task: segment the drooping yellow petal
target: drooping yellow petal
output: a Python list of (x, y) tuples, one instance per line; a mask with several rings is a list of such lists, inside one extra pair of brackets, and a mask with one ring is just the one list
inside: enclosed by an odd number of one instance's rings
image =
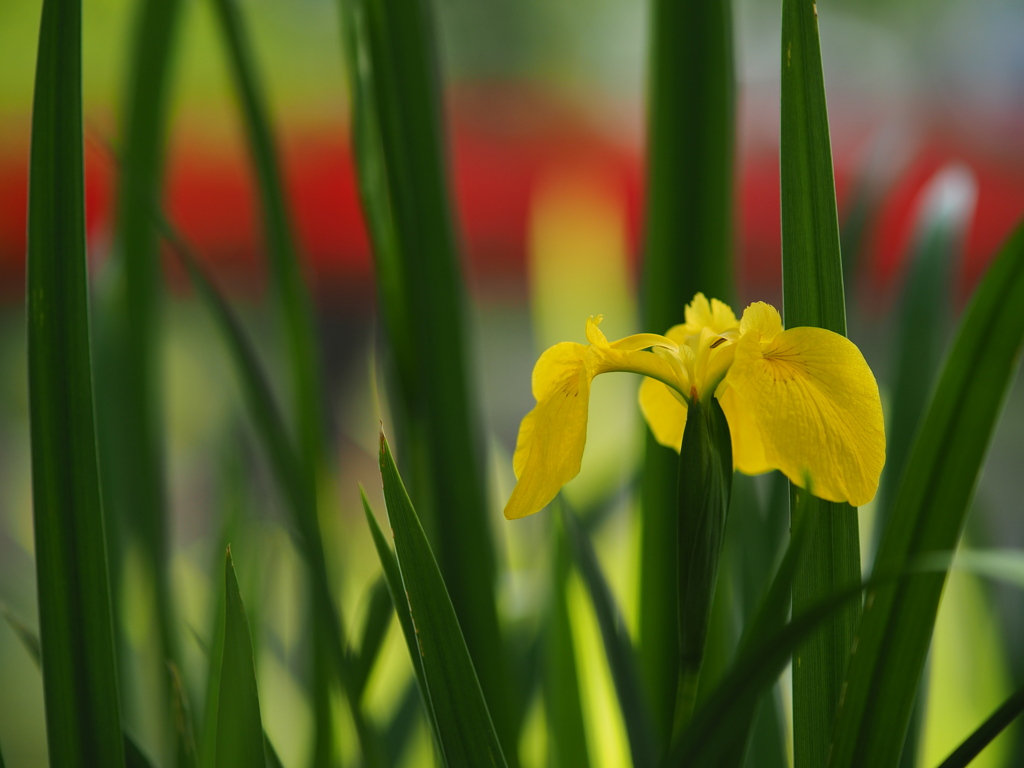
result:
[(538, 403), (521, 422), (513, 464), (518, 481), (504, 511), (506, 519), (515, 519), (537, 512), (549, 503), (566, 483), (578, 474), (585, 445), (591, 379), (592, 375), (585, 360), (589, 347), (567, 342), (550, 347), (539, 359), (533, 374), (533, 390)]
[(639, 395), (639, 402), (642, 413), (655, 438), (660, 444), (678, 451), (680, 450), (687, 414), (687, 406), (665, 384), (646, 377), (640, 386)]
[(748, 475), (755, 475), (770, 471), (774, 467), (767, 462), (761, 431), (756, 419), (744, 400), (738, 397), (731, 387), (725, 387), (717, 397), (728, 422), (730, 431), (734, 468)]
[(725, 380), (746, 413), (759, 427), (767, 464), (780, 470), (793, 482), (802, 485), (806, 473), (813, 479), (815, 495), (830, 501), (846, 501), (857, 507), (874, 498), (885, 457), (885, 439), (881, 407), (876, 381), (856, 345), (840, 335), (819, 328), (796, 328), (774, 334), (776, 315), (754, 304), (744, 314), (747, 330), (736, 344), (734, 361)]

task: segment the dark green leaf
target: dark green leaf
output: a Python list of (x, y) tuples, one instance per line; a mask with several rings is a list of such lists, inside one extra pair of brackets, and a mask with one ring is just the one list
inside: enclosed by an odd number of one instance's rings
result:
[[(735, 294), (732, 269), (734, 225), (733, 198), (735, 139), (735, 84), (730, 0), (686, 2), (654, 0), (649, 26), (651, 42), (648, 77), (648, 121), (647, 198), (642, 297), (643, 329), (658, 334), (683, 321), (684, 305), (698, 292), (729, 302)], [(675, 703), (678, 660), (676, 538), (675, 505), (679, 461), (674, 452), (659, 445), (648, 434), (642, 484), (642, 519), (639, 647), (641, 660), (661, 742), (668, 745)]]
[[(1024, 333), (1024, 226), (1019, 226), (989, 269), (967, 309), (914, 444), (894, 504), (890, 524), (883, 535), (873, 573), (889, 574), (932, 553), (953, 551), (959, 540), (987, 447), (1019, 359)], [(892, 765), (898, 760), (936, 617), (946, 572), (919, 574), (903, 582), (869, 591), (847, 680), (846, 693), (836, 724), (831, 765), (841, 768), (864, 765)]]
[(509, 761), (515, 766), (521, 710), (508, 666), (495, 605), (496, 558), (489, 521), (481, 435), (477, 419), (459, 249), (448, 178), (439, 69), (430, 0), (339, 0), (352, 99), (353, 146), (363, 210), (371, 237), (382, 318), (390, 346), (394, 393), (392, 401), (405, 469), (422, 522), (438, 560)]
[(93, 404), (85, 230), (82, 116), (81, 0), (44, 0), (41, 20), (32, 122), (27, 263), (29, 385), (35, 548), (48, 743), (51, 763), (60, 766), (120, 766), (124, 763), (103, 514), (100, 493)]
[(194, 732), (193, 722), (188, 695), (177, 667), (173, 662), (168, 662), (168, 671), (171, 681), (170, 689), (172, 697), (172, 708), (176, 746), (177, 764), (178, 768), (198, 768), (198, 752)]
[[(781, 197), (783, 264), (783, 314), (786, 327), (816, 326), (846, 335), (843, 277), (828, 121), (817, 24), (817, 9), (813, 0), (783, 0), (781, 102)], [(794, 661), (793, 688), (795, 766), (799, 768), (819, 768), (827, 760), (828, 742), (859, 612), (857, 601), (851, 601), (798, 650)], [(814, 501), (806, 513), (822, 517), (824, 524), (818, 527), (804, 567), (797, 573), (793, 593), (793, 610), (798, 612), (842, 588), (860, 582), (860, 560), (857, 512), (848, 505)]]
[(601, 632), (608, 661), (628, 736), (634, 767), (639, 768), (656, 765), (658, 753), (654, 739), (653, 726), (639, 670), (639, 662), (620, 612), (602, 571), (590, 540), (574, 516), (566, 510), (562, 517), (573, 558), (590, 596)]
[(696, 703), (699, 678), (708, 637), (709, 621), (713, 604), (732, 486), (733, 464), (729, 427), (718, 400), (712, 396), (706, 404), (695, 397), (688, 408), (680, 455), (677, 500), (677, 570), (678, 590), (677, 619), (679, 623), (681, 681), (675, 716), (676, 727), (689, 721)]
[(218, 768), (251, 768), (265, 765), (264, 740), (250, 632), (233, 565), (230, 548), (228, 548), (225, 561), (225, 603), (223, 644), (222, 648), (218, 703), (216, 764)]
[(421, 661), (428, 694), (436, 725), (436, 736), (448, 768), (463, 766), (506, 766), (505, 760), (464, 639), (443, 579), (394, 462), (383, 433), (380, 442), (380, 465), (389, 519), (393, 530), (397, 558), (415, 632), (416, 648)]
[(1008, 699), (945, 760), (940, 764), (939, 768), (962, 768), (972, 762), (982, 751), (989, 744), (1024, 711), (1024, 685), (1015, 691)]

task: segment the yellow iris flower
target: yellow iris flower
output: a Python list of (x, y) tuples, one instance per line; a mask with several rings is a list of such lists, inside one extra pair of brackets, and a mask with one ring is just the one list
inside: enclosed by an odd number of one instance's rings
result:
[(594, 376), (615, 370), (645, 375), (639, 394), (640, 408), (658, 443), (680, 450), (688, 405), (695, 398), (717, 397), (730, 427), (735, 468), (750, 475), (777, 469), (802, 488), (805, 476), (812, 479), (816, 497), (860, 506), (874, 498), (885, 457), (885, 436), (877, 382), (858, 348), (844, 336), (819, 328), (803, 327), (784, 330), (778, 310), (761, 301), (748, 306), (739, 322), (728, 305), (699, 293), (685, 311), (685, 323), (670, 328), (665, 335), (641, 334), (610, 342), (599, 329), (601, 315), (587, 320), (586, 344), (562, 342), (544, 351), (533, 370), (532, 387), (537, 404), (521, 422), (513, 463), (518, 482), (506, 506), (504, 516), (512, 520), (540, 511), (579, 470), (585, 445), (590, 388)]

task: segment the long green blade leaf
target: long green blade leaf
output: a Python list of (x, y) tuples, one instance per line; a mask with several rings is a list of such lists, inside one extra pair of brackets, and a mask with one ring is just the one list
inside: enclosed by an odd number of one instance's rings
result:
[[(1024, 226), (1018, 226), (978, 287), (964, 317), (917, 436), (896, 496), (890, 524), (883, 535), (873, 573), (888, 574), (929, 554), (954, 550), (960, 537), (983, 460), (1003, 402), (1018, 364), (1024, 335)], [(900, 753), (931, 635), (945, 578), (945, 569), (938, 573), (919, 574), (906, 581), (869, 592), (864, 616), (857, 634), (857, 648), (847, 678), (846, 695), (837, 721), (831, 766), (894, 765)]]
[(441, 752), (449, 768), (464, 766), (506, 766), (505, 760), (448, 592), (421, 525), (400, 477), (383, 433), (380, 442), (380, 465), (389, 520), (393, 529), (397, 558), (412, 620)]
[(217, 738), (216, 761), (218, 768), (263, 768), (266, 762), (263, 731), (257, 687), (252, 641), (245, 610), (241, 597), (229, 547), (225, 560), (225, 601), (223, 645), (221, 651), (221, 661), (217, 723)]
[(393, 406), (416, 505), (440, 565), (510, 763), (515, 764), (521, 714), (506, 661), (494, 597), (497, 567), (490, 525), (475, 394), (470, 376), (472, 370), (459, 249), (449, 187), (438, 60), (430, 0), (339, 0), (352, 99), (352, 132), (362, 205), (372, 240), (380, 307), (392, 354), (395, 394)]
[(639, 768), (656, 765), (658, 752), (654, 738), (654, 733), (640, 674), (639, 663), (623, 619), (599, 563), (591, 541), (574, 516), (566, 510), (562, 517), (573, 558), (586, 586), (594, 608), (628, 736), (634, 767)]
[[(699, 291), (728, 302), (733, 296), (733, 192), (735, 128), (735, 84), (730, 0), (688, 2), (654, 0), (650, 23), (647, 194), (642, 296), (643, 328), (659, 334), (683, 320), (684, 305)], [(668, 745), (675, 706), (678, 654), (675, 504), (678, 470), (677, 456), (647, 436), (642, 484), (642, 518), (639, 646), (641, 660), (661, 742)]]
[[(817, 10), (813, 0), (783, 0), (780, 148), (783, 264), (783, 312), (786, 327), (817, 326), (845, 335), (846, 327), (843, 276), (828, 121), (817, 24)], [(818, 768), (826, 763), (829, 738), (859, 612), (857, 601), (851, 601), (798, 648), (794, 661), (793, 705), (795, 764), (798, 768)], [(837, 590), (861, 580), (857, 511), (848, 505), (815, 500), (805, 512), (822, 518), (803, 568), (798, 572), (793, 588), (793, 609), (796, 613)], [(799, 525), (793, 503), (795, 525)]]
[(33, 111), (30, 172), (27, 270), (29, 385), (35, 546), (47, 730), (51, 762), (59, 766), (120, 766), (124, 763), (103, 516), (97, 460), (90, 347), (85, 225), (82, 117), (81, 0), (45, 0), (42, 10)]
[(405, 594), (401, 573), (396, 555), (387, 543), (364, 493), (361, 487), (361, 494), (364, 511), (381, 564), (393, 606), (399, 620), (409, 653), (427, 717), (432, 726), (438, 745), (440, 745), (440, 739), (431, 705), (414, 623), (410, 611), (410, 605)]

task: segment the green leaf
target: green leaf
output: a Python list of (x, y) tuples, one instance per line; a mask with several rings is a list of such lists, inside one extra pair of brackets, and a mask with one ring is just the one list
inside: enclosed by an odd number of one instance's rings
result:
[[(684, 305), (699, 291), (728, 302), (735, 294), (733, 279), (735, 116), (735, 83), (730, 0), (684, 2), (654, 0), (649, 25), (651, 44), (648, 77), (648, 121), (647, 198), (642, 291), (643, 329), (658, 334), (683, 321)], [(678, 471), (677, 455), (647, 436), (643, 469), (639, 646), (644, 675), (662, 743), (668, 745), (676, 696), (678, 659), (676, 540), (675, 505)]]
[(168, 662), (168, 671), (171, 682), (170, 688), (171, 692), (177, 763), (178, 768), (198, 768), (198, 751), (194, 733), (193, 720), (188, 695), (177, 666), (172, 662)]
[(218, 768), (251, 768), (264, 766), (266, 761), (252, 644), (246, 613), (241, 597), (229, 546), (225, 560), (225, 600), (223, 644), (221, 650), (221, 661), (217, 723), (217, 738), (216, 761)]
[(556, 517), (552, 539), (554, 548), (547, 618), (543, 639), (544, 665), (543, 692), (548, 730), (553, 736), (549, 744), (551, 763), (555, 768), (587, 768), (590, 764), (580, 695), (580, 690), (569, 609), (568, 591), (571, 557), (564, 525)]
[(118, 766), (124, 763), (102, 504), (100, 490), (93, 404), (85, 230), (82, 115), (81, 8), (80, 0), (44, 0), (41, 20), (33, 111), (30, 167), (27, 269), (29, 388), (35, 547), (47, 731), (51, 762), (60, 766)]
[(628, 737), (634, 766), (640, 768), (656, 765), (658, 752), (654, 736), (653, 725), (640, 675), (639, 662), (621, 614), (601, 569), (590, 539), (574, 516), (565, 509), (562, 519), (576, 566), (588, 590), (601, 632), (607, 658)]
[(505, 766), (506, 762), (445, 584), (417, 516), (396, 467), (386, 440), (382, 433), (380, 441), (380, 465), (388, 514), (393, 531), (398, 562), (415, 634), (416, 649), (423, 667), (424, 678), (436, 726), (437, 739), (446, 763), (450, 768), (461, 766)]
[(691, 718), (696, 702), (699, 678), (704, 658), (731, 493), (733, 464), (729, 426), (717, 398), (711, 397), (706, 404), (695, 398), (688, 408), (680, 455), (677, 500), (677, 570), (678, 590), (677, 618), (679, 625), (681, 678), (674, 728), (684, 726)]
[(837, 591), (797, 615), (780, 629), (762, 638), (756, 646), (742, 653), (705, 704), (698, 710), (689, 726), (674, 745), (669, 760), (662, 762), (663, 766), (719, 766), (726, 755), (734, 749), (737, 737), (736, 724), (744, 722), (759, 693), (772, 684), (783, 671), (793, 652), (812, 632), (842, 609), (845, 604), (858, 598), (865, 585), (860, 584)]
[[(890, 523), (883, 535), (873, 573), (888, 574), (931, 553), (952, 551), (958, 542), (996, 420), (1018, 364), (1024, 333), (1024, 227), (1019, 225), (979, 285), (961, 323), (913, 447), (895, 500)], [(945, 577), (944, 572), (920, 574), (898, 584), (871, 590), (857, 637), (857, 648), (848, 673), (844, 702), (836, 723), (831, 766), (894, 765), (899, 756), (932, 632)]]
[(447, 585), (509, 761), (515, 766), (521, 708), (510, 674), (495, 606), (496, 556), (489, 519), (481, 434), (477, 417), (460, 257), (448, 177), (439, 69), (430, 0), (339, 0), (352, 102), (353, 147), (363, 211), (371, 237), (382, 318), (390, 346), (394, 396), (391, 400), (406, 473), (418, 510)]
[(437, 744), (440, 746), (440, 741), (432, 707), (431, 707), (423, 665), (419, 650), (416, 628), (413, 621), (397, 558), (381, 531), (364, 491), (360, 485), (360, 491), (364, 512), (382, 567), (384, 577), (393, 606), (399, 620), (410, 656), (426, 716), (432, 727)]
[(1019, 716), (1024, 712), (1024, 686), (1021, 686), (973, 733), (937, 768), (962, 768), (970, 763), (1001, 733)]
[[(783, 264), (783, 313), (786, 327), (817, 326), (845, 335), (846, 324), (842, 265), (826, 102), (817, 25), (817, 9), (813, 0), (784, 0), (782, 26), (781, 139), (780, 157)], [(793, 707), (795, 763), (797, 768), (820, 768), (827, 760), (829, 738), (859, 612), (857, 601), (851, 601), (797, 651), (793, 676)], [(857, 511), (849, 505), (815, 501), (806, 512), (823, 518), (804, 567), (798, 572), (793, 591), (793, 609), (798, 612), (842, 587), (860, 582), (860, 559)]]
[[(202, 270), (187, 244), (167, 221), (158, 216), (161, 231), (186, 269), (200, 297), (211, 314), (231, 355), (246, 404), (270, 461), (270, 467), (287, 502), (303, 557), (309, 569), (312, 596), (317, 606), (314, 616), (314, 633), (324, 633), (313, 643), (325, 643), (324, 648), (315, 648), (314, 653), (327, 652), (342, 682), (366, 761), (379, 766), (380, 747), (360, 703), (353, 661), (344, 637), (344, 618), (332, 595), (315, 503), (315, 491), (310, 485), (311, 478), (304, 470), (275, 399), (268, 379), (253, 348), (229, 304)], [(330, 679), (325, 673), (318, 685), (329, 685)]]

